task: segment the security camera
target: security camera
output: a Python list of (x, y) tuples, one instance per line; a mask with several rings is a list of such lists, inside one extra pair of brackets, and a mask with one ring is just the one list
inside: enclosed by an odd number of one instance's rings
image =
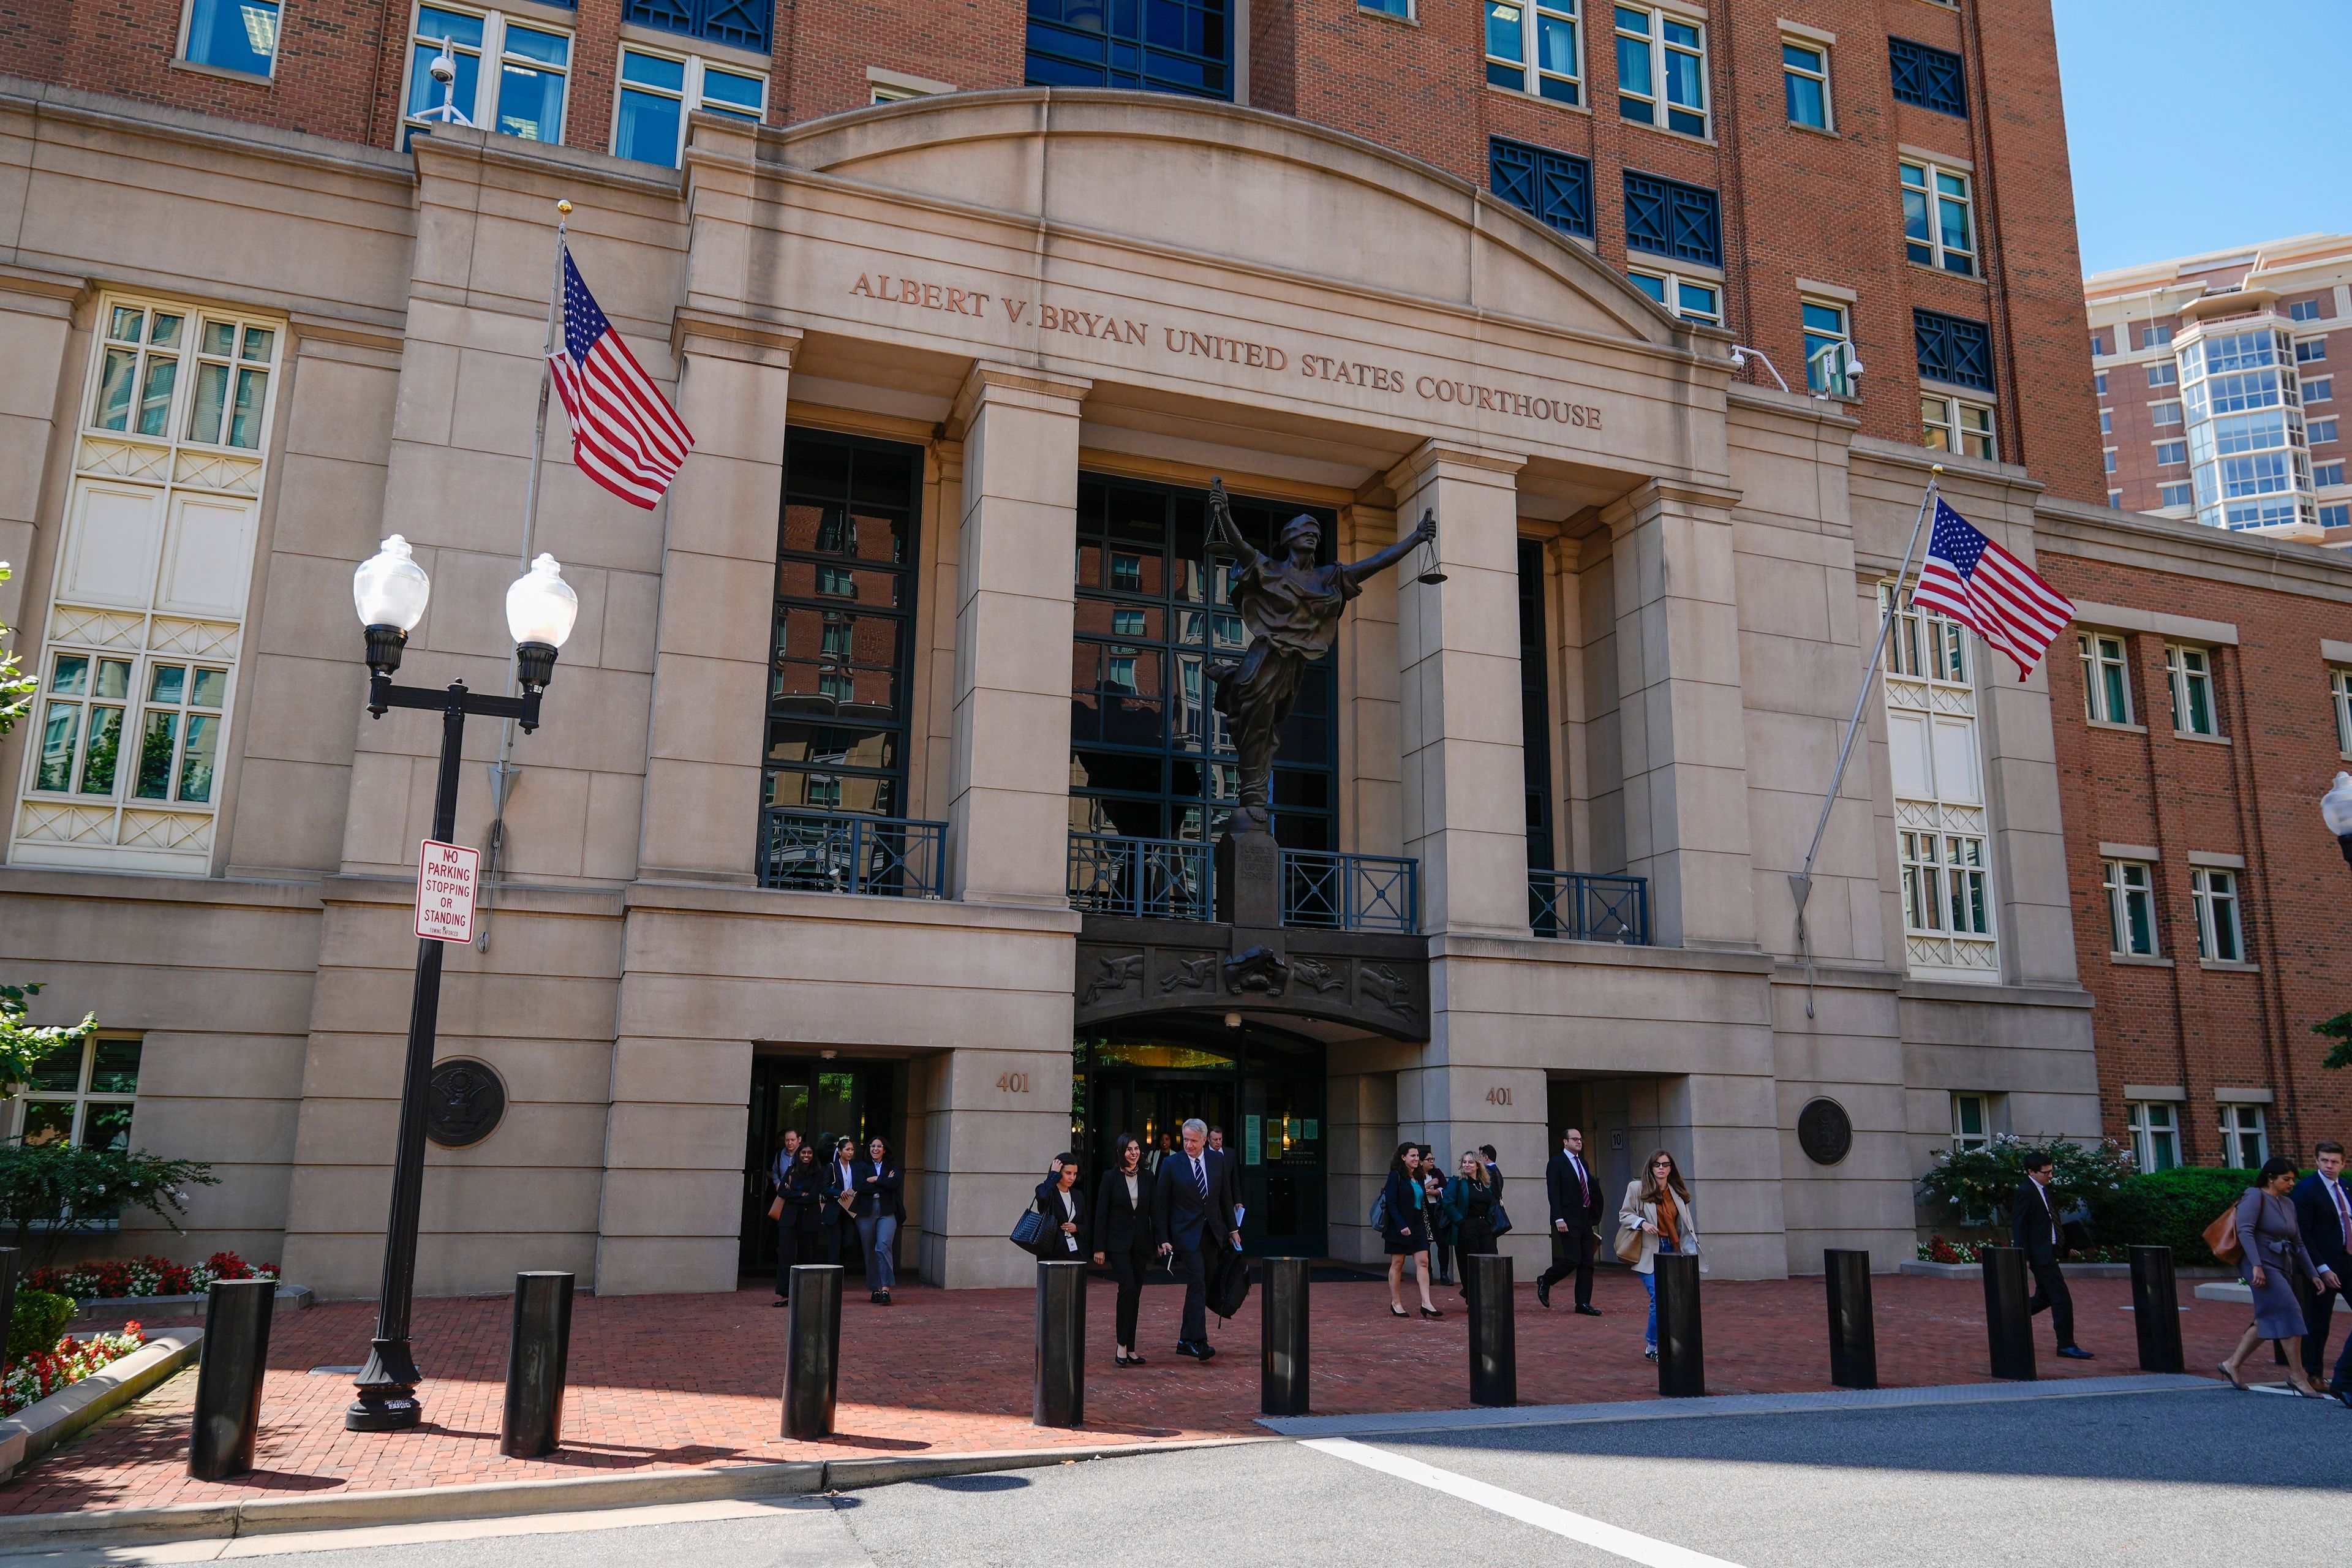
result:
[(428, 67), (429, 74), (435, 81), (446, 87), (454, 82), (457, 72), (455, 60), (450, 49), (450, 41), (445, 38), (441, 52), (432, 58)]

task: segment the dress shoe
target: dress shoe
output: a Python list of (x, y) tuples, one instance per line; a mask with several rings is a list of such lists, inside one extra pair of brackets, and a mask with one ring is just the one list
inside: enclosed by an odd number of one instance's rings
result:
[(1177, 1346), (1177, 1354), (1203, 1362), (1213, 1359), (1215, 1352), (1213, 1348), (1204, 1343), (1179, 1340)]
[(1597, 1317), (1602, 1315), (1599, 1310), (1588, 1304), (1578, 1304), (1573, 1310), (1579, 1315)]
[(1539, 1278), (1536, 1286), (1536, 1292), (1539, 1304), (1547, 1310), (1550, 1308), (1550, 1284)]
[(2087, 1360), (2095, 1359), (2094, 1354), (2076, 1346), (2060, 1346), (2055, 1353), (2060, 1357), (2074, 1360)]
[(2330, 1388), (2329, 1394), (2348, 1409), (2352, 1409), (2352, 1387)]

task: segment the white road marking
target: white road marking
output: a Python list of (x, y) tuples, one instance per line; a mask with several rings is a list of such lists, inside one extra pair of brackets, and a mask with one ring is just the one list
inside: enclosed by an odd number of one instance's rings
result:
[(1342, 1438), (1307, 1439), (1302, 1446), (1446, 1494), (1650, 1568), (1739, 1568), (1725, 1560), (1680, 1547), (1484, 1482), (1370, 1446)]

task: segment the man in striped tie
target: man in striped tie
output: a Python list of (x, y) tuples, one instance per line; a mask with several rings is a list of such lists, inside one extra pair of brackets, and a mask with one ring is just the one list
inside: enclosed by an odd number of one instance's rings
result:
[(1155, 1190), (1156, 1225), (1161, 1256), (1170, 1258), (1186, 1287), (1177, 1353), (1205, 1363), (1216, 1353), (1206, 1339), (1206, 1291), (1212, 1258), (1220, 1268), (1240, 1246), (1237, 1184), (1230, 1154), (1207, 1148), (1207, 1126), (1194, 1118), (1181, 1125), (1182, 1147), (1162, 1162)]

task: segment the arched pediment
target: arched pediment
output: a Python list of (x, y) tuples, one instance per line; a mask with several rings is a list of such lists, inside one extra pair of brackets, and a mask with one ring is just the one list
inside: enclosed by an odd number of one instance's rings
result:
[(1366, 141), (1272, 113), (1166, 95), (1098, 89), (1028, 89), (945, 95), (864, 109), (763, 137), (762, 156), (807, 173), (1019, 217), (1058, 236), (1095, 236), (1478, 314), (1529, 321), (1621, 342), (1689, 348), (1692, 334), (1587, 250), (1487, 194), (1435, 168)]

